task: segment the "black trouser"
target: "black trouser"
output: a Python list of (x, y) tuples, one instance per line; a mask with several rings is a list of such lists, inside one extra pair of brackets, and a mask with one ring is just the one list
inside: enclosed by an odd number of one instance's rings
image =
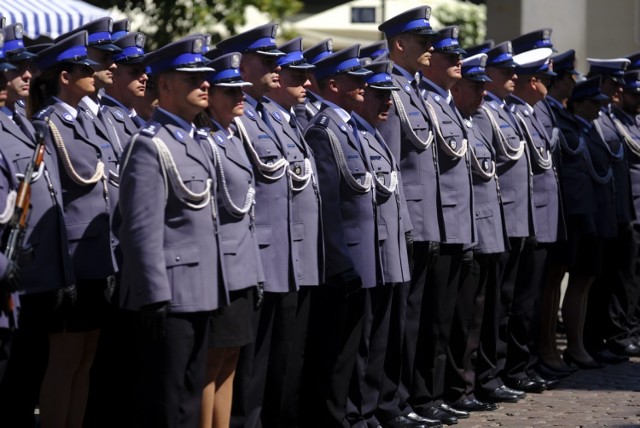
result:
[(524, 245), (520, 261), (515, 289), (513, 296), (513, 302), (508, 323), (508, 346), (504, 372), (502, 376), (504, 380), (508, 379), (514, 381), (528, 377), (531, 371), (536, 367), (538, 362), (537, 347), (537, 342), (539, 327), (539, 304), (544, 283), (547, 252), (548, 248), (545, 244), (538, 244), (528, 239)]
[(190, 428), (197, 426), (199, 422), (203, 388), (205, 383), (205, 366), (208, 347), (208, 332), (210, 311), (182, 314), (169, 314), (166, 319), (164, 336), (160, 339), (140, 338), (136, 360), (137, 372), (135, 387), (135, 402), (132, 427), (169, 428), (181, 427)]
[(347, 406), (347, 418), (353, 427), (359, 421), (364, 422), (368, 426), (378, 426), (379, 422), (376, 416), (383, 378), (386, 351), (389, 339), (389, 331), (393, 288), (391, 284), (377, 287), (364, 289), (365, 301), (363, 315), (363, 326), (362, 335), (350, 388)]
[[(448, 350), (445, 399), (452, 404), (464, 398), (474, 398), (476, 371), (475, 363), (480, 343), (480, 337), (485, 308), (487, 286), (497, 258), (497, 254), (472, 254), (471, 258), (464, 258), (462, 286), (458, 295)], [(492, 301), (492, 306), (496, 305)]]
[[(263, 426), (270, 427), (280, 426), (283, 406), (289, 405), (285, 402), (286, 381), (298, 384), (300, 379), (294, 380), (286, 376), (289, 360), (293, 352), (296, 333), (296, 317), (298, 302), (298, 292), (279, 293), (265, 292), (263, 305), (255, 314), (255, 341), (242, 347), (234, 379), (231, 427), (240, 427), (251, 428)], [(297, 406), (288, 411), (296, 412)]]
[(629, 224), (618, 224), (618, 235), (614, 238), (605, 240), (602, 273), (595, 280), (590, 289), (585, 326), (585, 346), (589, 352), (594, 353), (602, 349), (607, 341), (612, 345), (616, 344), (626, 346), (625, 342), (633, 333), (633, 313), (635, 304), (637, 300), (637, 286), (635, 271), (637, 259), (638, 246), (633, 229)]
[(515, 284), (524, 238), (509, 238), (510, 250), (499, 254), (496, 259), (493, 269), (489, 269), (485, 297), (485, 308), (481, 330), (481, 343), (478, 351), (476, 371), (476, 391), (481, 393), (488, 393), (503, 385), (500, 375), (505, 365), (507, 350), (508, 322), (512, 304)]
[(410, 404), (415, 408), (426, 408), (441, 404), (443, 400), (447, 354), (447, 350), (458, 292), (460, 285), (460, 273), (463, 253), (461, 244), (441, 244), (439, 255), (432, 268), (428, 270), (425, 282), (413, 375)]
[(340, 286), (322, 285), (311, 290), (311, 307), (307, 348), (303, 378), (301, 414), (308, 418), (301, 422), (300, 426), (316, 428), (350, 427), (347, 418), (347, 403), (350, 384), (362, 335), (363, 319), (364, 291), (360, 290), (346, 297), (344, 288)]

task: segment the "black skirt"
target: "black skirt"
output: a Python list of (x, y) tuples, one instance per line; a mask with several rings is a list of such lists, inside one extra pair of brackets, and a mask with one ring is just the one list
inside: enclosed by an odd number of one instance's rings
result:
[(209, 347), (240, 347), (255, 341), (254, 320), (256, 313), (254, 302), (255, 287), (230, 292), (230, 304), (214, 311), (210, 319), (209, 342)]

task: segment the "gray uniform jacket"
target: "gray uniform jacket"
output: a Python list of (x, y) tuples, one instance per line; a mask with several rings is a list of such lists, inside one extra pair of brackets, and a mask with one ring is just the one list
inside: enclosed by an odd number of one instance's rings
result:
[[(293, 234), (292, 247), (294, 263), (293, 267), (298, 283), (302, 286), (314, 286), (323, 283), (322, 277), (324, 258), (324, 252), (322, 236), (321, 202), (317, 174), (317, 169), (313, 153), (307, 144), (298, 125), (294, 122), (295, 128), (287, 121), (281, 106), (265, 97), (263, 104), (269, 116), (263, 118), (267, 124), (272, 130), (289, 163), (290, 176), (289, 183), (292, 199), (291, 217)], [(294, 177), (304, 176), (306, 167), (310, 167), (309, 176), (306, 180), (300, 181)]]
[[(69, 251), (62, 209), (62, 194), (57, 167), (56, 154), (48, 146), (44, 153), (44, 169), (36, 174), (31, 183), (30, 208), (27, 228), (24, 239), (24, 251), (21, 260), (21, 283), (25, 293), (35, 293), (63, 288), (75, 282)], [(24, 118), (24, 131), (4, 113), (0, 113), (0, 132), (3, 152), (8, 155), (7, 160), (11, 162), (16, 175), (22, 177), (33, 156), (36, 145), (35, 130), (30, 122)], [(49, 132), (45, 127), (42, 132)]]
[(489, 94), (485, 99), (483, 106), (492, 116), (496, 123), (499, 133), (494, 133), (492, 124), (488, 116), (475, 116), (474, 120), (483, 135), (494, 135), (493, 144), (496, 154), (497, 173), (499, 178), (506, 228), (509, 237), (527, 237), (535, 235), (535, 229), (533, 211), (533, 191), (527, 150), (518, 158), (514, 154), (524, 138), (515, 120), (501, 105), (501, 101)]
[[(163, 109), (157, 108), (148, 124), (130, 142), (125, 153), (122, 172), (120, 208), (122, 219), (120, 231), (122, 252), (124, 256), (121, 289), (121, 305), (132, 310), (158, 302), (168, 302), (170, 312), (183, 313), (210, 311), (223, 306), (228, 300), (226, 291), (219, 281), (219, 258), (216, 234), (215, 205), (215, 172), (208, 151), (207, 132), (190, 137), (190, 129), (186, 129)], [(200, 198), (190, 200), (178, 193), (170, 178), (165, 179), (158, 149), (152, 138), (158, 138), (166, 145), (184, 185), (193, 193), (201, 194)], [(210, 182), (210, 193), (204, 193)]]
[[(15, 172), (11, 164), (6, 158), (2, 151), (0, 154), (0, 212), (4, 212), (7, 208), (8, 196), (12, 190), (17, 190), (17, 182), (15, 176)], [(13, 311), (5, 311), (4, 299), (8, 297), (2, 292), (3, 305), (0, 308), (0, 329), (14, 328), (17, 324), (18, 316), (20, 309), (20, 297), (18, 293), (11, 293), (12, 303), (14, 304)], [(8, 265), (8, 261), (4, 254), (0, 251), (0, 278), (4, 277), (6, 273)], [(4, 234), (9, 224), (0, 224), (0, 233)], [(2, 239), (2, 251), (7, 243)], [(0, 116), (7, 116), (3, 113), (0, 113)], [(4, 151), (4, 147), (1, 149)]]
[[(594, 223), (596, 235), (605, 238), (611, 238), (617, 235), (616, 203), (615, 192), (615, 178), (611, 173), (615, 163), (609, 146), (604, 141), (596, 130), (592, 123), (587, 122), (574, 116), (577, 129), (584, 136), (589, 157), (593, 170), (596, 174), (591, 174), (592, 182), (595, 198)], [(609, 180), (605, 181), (599, 178), (593, 177), (596, 175), (599, 177), (605, 177), (609, 174)]]
[[(105, 178), (100, 178), (93, 183), (85, 182), (96, 175), (98, 161), (107, 158), (102, 150), (110, 150), (109, 144), (95, 135), (93, 124), (87, 122), (80, 111), (75, 119), (61, 103), (55, 102), (34, 116), (34, 126), (48, 128), (44, 120), (48, 115), (50, 119), (49, 130), (54, 125), (58, 130), (66, 152), (66, 156), (53, 138), (51, 130), (45, 134), (46, 145), (51, 152), (56, 151), (57, 167), (60, 178), (65, 223), (70, 252), (76, 279), (103, 279), (113, 274), (116, 270), (112, 249), (113, 241), (110, 231), (109, 221), (111, 206), (110, 189), (106, 191)], [(71, 176), (70, 166), (77, 175)]]
[(307, 91), (307, 96), (304, 103), (296, 105), (294, 108), (294, 111), (301, 129), (306, 129), (311, 119), (318, 113), (322, 99), (319, 95), (311, 91)]
[[(254, 204), (247, 206), (246, 202), (250, 189), (255, 189), (255, 182), (252, 167), (241, 141), (236, 135), (229, 136), (226, 132), (218, 130), (211, 133), (210, 140), (215, 146), (219, 156), (214, 156), (214, 162), (216, 167), (218, 184), (217, 201), (219, 216), (219, 227), (218, 231), (219, 245), (222, 263), (222, 277), (226, 288), (230, 291), (241, 290), (264, 282), (264, 274), (259, 252), (254, 220)], [(250, 208), (244, 214), (245, 208)]]
[(460, 157), (450, 155), (443, 146), (455, 151), (460, 149), (466, 136), (458, 113), (447, 101), (432, 82), (423, 78), (420, 85), (427, 103), (432, 106), (435, 117), (431, 120), (437, 123), (443, 139), (436, 138), (437, 155), (438, 161), (439, 191), (442, 215), (443, 233), (442, 241), (447, 243), (470, 244), (475, 243), (475, 226), (473, 212), (473, 199), (472, 182), (468, 150)]
[[(416, 91), (412, 85), (413, 77), (397, 66), (394, 66), (392, 71), (393, 83), (402, 89), (394, 94), (402, 105), (401, 111), (395, 104), (390, 110), (387, 119), (378, 125), (379, 131), (400, 166), (409, 215), (412, 226), (412, 236), (415, 241), (432, 241), (439, 242), (445, 238), (441, 233), (442, 216), (441, 203), (438, 192), (437, 161), (433, 140), (428, 144), (431, 133), (431, 126), (424, 102), (420, 93)], [(401, 121), (401, 115), (407, 119), (410, 129), (403, 127)]]
[[(261, 171), (256, 159), (249, 153), (249, 157), (252, 161), (256, 185), (256, 229), (265, 277), (265, 292), (287, 292), (297, 290), (299, 285), (295, 276), (290, 274), (290, 267), (294, 264), (292, 260), (292, 239), (293, 235), (291, 217), (291, 210), (292, 198), (289, 187), (288, 177), (283, 167), (272, 173), (265, 173)], [(255, 152), (261, 164), (272, 165), (286, 156), (273, 133), (264, 122), (256, 109), (258, 105), (256, 100), (247, 95), (244, 107), (244, 115), (239, 119), (246, 129), (249, 141), (243, 141), (247, 150), (248, 143)]]
[[(375, 213), (375, 188), (366, 189), (367, 173), (371, 174), (371, 168), (368, 160), (366, 142), (358, 139), (351, 126), (344, 121), (333, 108), (323, 102), (319, 114), (314, 117), (305, 133), (305, 139), (314, 152), (320, 180), (320, 190), (322, 197), (322, 213), (324, 224), (324, 239), (326, 252), (325, 273), (327, 279), (353, 268), (360, 275), (363, 288), (371, 288), (382, 282)], [(330, 131), (334, 134), (343, 156), (337, 155), (330, 141)]]
[(128, 109), (116, 100), (108, 95), (101, 96), (101, 109), (105, 125), (113, 128), (114, 137), (117, 137), (113, 145), (117, 156), (120, 158), (124, 150), (127, 143), (139, 128), (132, 117), (130, 117)]
[[(521, 99), (510, 95), (507, 102), (513, 114), (522, 119), (521, 128), (523, 129), (529, 153), (529, 157), (533, 174), (533, 192), (536, 231), (535, 235), (538, 242), (549, 243), (565, 239), (564, 220), (561, 205), (561, 197), (550, 139), (542, 125), (537, 119), (532, 108)], [(543, 168), (541, 159), (548, 159), (550, 163)]]
[[(625, 155), (629, 170), (629, 174), (631, 189), (632, 202), (636, 221), (640, 218), (640, 132), (640, 128), (633, 118), (625, 113), (621, 109), (613, 107), (612, 111), (613, 115), (619, 120), (623, 128), (626, 132), (625, 139)], [(631, 141), (626, 141), (629, 136)]]
[(615, 184), (616, 206), (616, 214), (618, 223), (630, 223), (635, 217), (632, 201), (629, 171), (626, 160), (627, 156), (622, 137), (618, 132), (612, 120), (612, 107), (609, 105), (602, 109), (599, 116), (595, 121), (594, 131), (598, 132), (614, 153), (616, 153), (620, 150), (625, 150), (623, 161), (613, 162), (612, 166), (613, 170)]
[(401, 174), (394, 158), (379, 132), (358, 115), (353, 113), (361, 136), (361, 141), (366, 142), (369, 148), (368, 153), (375, 180), (377, 225), (379, 250), (381, 258), (384, 280), (385, 284), (403, 283), (410, 280), (409, 262), (408, 258), (405, 234), (411, 230), (411, 226), (403, 216), (407, 211), (403, 207), (406, 203), (402, 185)]
[[(475, 125), (476, 118), (487, 114), (482, 110), (478, 110), (472, 118), (462, 118), (467, 131), (468, 140), (472, 164), (474, 203), (474, 210), (477, 234), (477, 245), (473, 248), (474, 252), (482, 254), (500, 253), (507, 249), (506, 241), (507, 237), (500, 197), (500, 190), (495, 166), (496, 156), (492, 143), (494, 134), (485, 135), (481, 132), (479, 127)], [(477, 164), (472, 160), (477, 158)], [(490, 172), (494, 172), (493, 177)]]
[[(574, 116), (555, 100), (544, 100), (550, 107), (560, 132), (559, 147), (559, 156), (561, 163), (558, 170), (562, 191), (564, 211), (566, 215), (582, 215), (593, 216), (596, 210), (594, 187), (593, 181), (586, 166), (585, 150), (587, 150), (586, 143), (586, 133), (582, 132)], [(545, 110), (541, 109), (535, 113)]]

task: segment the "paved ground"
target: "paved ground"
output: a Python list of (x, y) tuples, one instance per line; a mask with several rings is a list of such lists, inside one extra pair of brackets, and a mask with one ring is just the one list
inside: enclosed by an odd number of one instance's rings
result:
[(516, 428), (535, 427), (640, 427), (640, 358), (633, 358), (629, 362), (616, 365), (610, 365), (600, 370), (581, 370), (562, 380), (556, 389), (539, 394), (530, 394), (518, 403), (501, 405), (499, 409), (493, 412), (473, 413), (469, 419), (460, 421), (456, 428), (489, 427), (512, 427)]

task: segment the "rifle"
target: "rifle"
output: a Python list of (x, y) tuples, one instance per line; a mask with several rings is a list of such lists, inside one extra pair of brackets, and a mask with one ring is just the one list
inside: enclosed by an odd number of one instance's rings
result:
[[(14, 211), (12, 216), (8, 224), (9, 231), (4, 253), (5, 257), (12, 263), (18, 264), (22, 249), (27, 226), (27, 221), (30, 208), (31, 184), (33, 173), (41, 168), (43, 162), (45, 146), (43, 133), (39, 128), (36, 132), (36, 147), (33, 155), (19, 184), (16, 199)], [(11, 311), (14, 309), (14, 305), (11, 293), (17, 291), (15, 284), (8, 283), (8, 301), (4, 303), (7, 309)]]

